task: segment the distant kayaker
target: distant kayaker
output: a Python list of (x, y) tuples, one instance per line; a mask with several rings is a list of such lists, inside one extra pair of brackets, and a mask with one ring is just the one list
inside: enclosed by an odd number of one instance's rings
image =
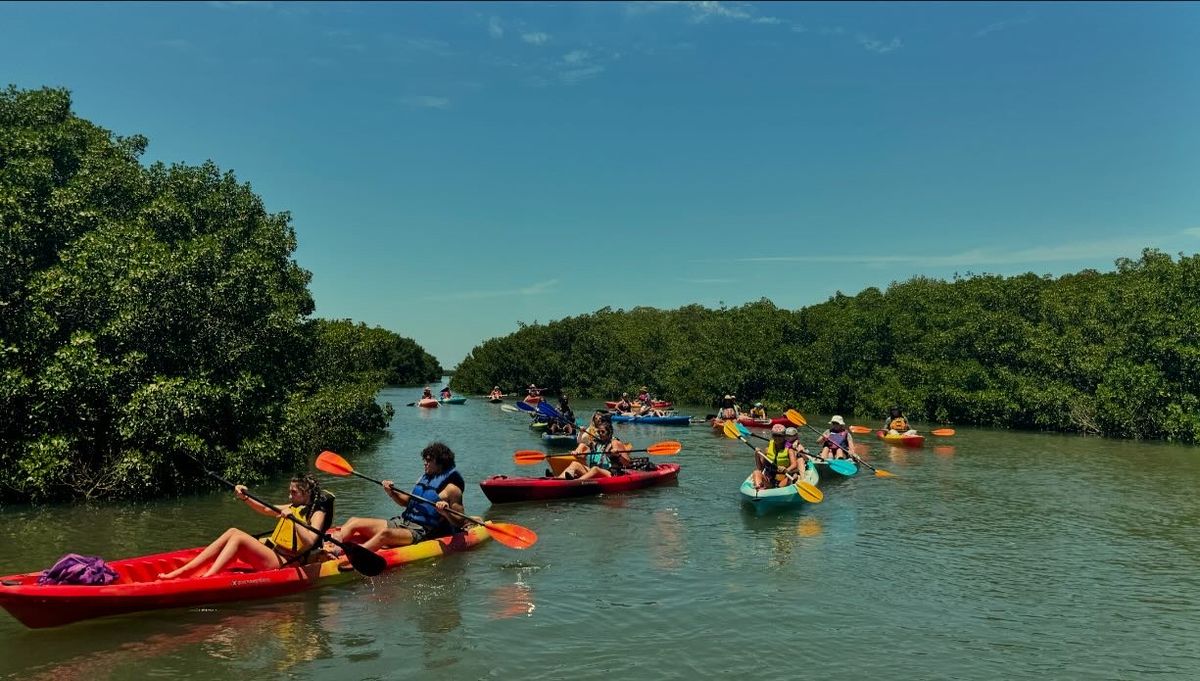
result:
[[(411, 545), (423, 541), (451, 535), (459, 531), (463, 521), (445, 512), (449, 510), (465, 513), (463, 502), (464, 479), (456, 469), (454, 452), (442, 442), (433, 442), (420, 452), (425, 469), (410, 493), (400, 492), (391, 480), (381, 481), (385, 492), (396, 503), (405, 507), (403, 513), (388, 520), (373, 518), (351, 518), (343, 526), (338, 537), (341, 541), (359, 543), (372, 550)], [(413, 502), (410, 496), (416, 496), (435, 503)]]
[(765, 449), (755, 448), (756, 454), (756, 466), (753, 476), (753, 483), (756, 489), (774, 488), (777, 484), (777, 476), (782, 475), (786, 476), (798, 474), (799, 464), (796, 451), (787, 446), (785, 428), (782, 424), (777, 424), (772, 427), (771, 438)]
[(627, 397), (629, 397), (627, 392), (623, 392), (621, 396), (621, 400), (615, 405), (614, 409), (621, 414), (631, 414), (633, 410), (633, 406)]
[(221, 572), (233, 559), (240, 559), (256, 570), (276, 569), (286, 565), (304, 565), (321, 556), (322, 539), (316, 534), (295, 524), (292, 519), (297, 519), (325, 531), (333, 522), (334, 500), (332, 495), (321, 490), (318, 481), (311, 475), (293, 477), (288, 488), (289, 503), (279, 505), (281, 513), (260, 504), (247, 496), (245, 485), (235, 486), (235, 496), (260, 513), (277, 519), (276, 527), (269, 537), (259, 539), (237, 528), (230, 528), (202, 551), (178, 569), (157, 575), (164, 580), (175, 579), (211, 562), (202, 577), (209, 577)]
[(892, 406), (889, 410), (889, 416), (884, 425), (884, 430), (891, 435), (916, 435), (917, 433), (910, 425), (899, 406)]
[(836, 414), (830, 420), (828, 429), (821, 435), (818, 441), (822, 446), (820, 457), (825, 460), (850, 458), (847, 452), (853, 451), (853, 441), (851, 433), (847, 430), (844, 418)]
[(719, 410), (719, 417), (725, 420), (736, 420), (740, 414), (740, 409), (736, 403), (735, 396), (731, 394), (725, 394), (721, 402)]
[(558, 408), (559, 413), (562, 415), (564, 421), (574, 428), (575, 421), (575, 416), (573, 411), (569, 404), (569, 400), (568, 396), (565, 392), (560, 394)]
[(433, 394), (430, 387), (426, 386), (423, 390), (423, 395), (422, 393), (421, 401), (430, 400), (434, 399)]
[(759, 421), (763, 421), (767, 420), (767, 413), (762, 402), (756, 402), (751, 410), (750, 409), (749, 416), (753, 419)]
[(641, 386), (640, 390), (635, 399), (635, 401), (639, 402), (644, 406), (652, 406), (653, 400), (647, 386)]
[(504, 393), (500, 390), (499, 386), (494, 386), (494, 387), (488, 397), (492, 400), (499, 400), (504, 397)]
[(535, 383), (531, 383), (527, 390), (527, 399), (536, 398), (540, 399), (541, 389), (537, 387)]
[(558, 477), (564, 479), (584, 480), (599, 477), (609, 477), (620, 474), (633, 463), (627, 452), (631, 450), (632, 446), (614, 437), (611, 422), (602, 422), (597, 426), (594, 441), (590, 437), (588, 442), (583, 442), (571, 453), (577, 458)]
[(451, 390), (446, 386), (441, 391), (440, 396), (442, 400), (450, 399), (452, 396)]

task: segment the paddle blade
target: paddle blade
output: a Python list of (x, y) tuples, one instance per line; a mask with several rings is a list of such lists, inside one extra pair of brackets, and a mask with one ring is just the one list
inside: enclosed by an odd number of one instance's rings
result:
[(663, 441), (649, 446), (646, 450), (648, 454), (657, 455), (670, 455), (677, 454), (682, 448), (682, 444), (677, 441)]
[(316, 460), (315, 464), (316, 468), (331, 475), (345, 477), (352, 475), (354, 471), (352, 466), (341, 456), (328, 450), (321, 453)]
[(855, 434), (867, 434), (873, 431), (869, 428), (864, 426), (858, 425), (850, 425), (850, 431)]
[(742, 437), (735, 422), (731, 421), (726, 421), (723, 425), (723, 431), (726, 437), (733, 439), (739, 439)]
[(876, 468), (874, 472), (875, 477), (885, 478), (896, 477), (895, 475), (885, 470)]
[(790, 421), (796, 425), (801, 426), (807, 425), (807, 421), (802, 414), (794, 409), (789, 409), (785, 415)]
[(514, 462), (521, 465), (532, 464), (545, 460), (548, 456), (543, 452), (532, 450), (522, 450), (514, 453)]
[(372, 577), (382, 573), (387, 567), (387, 562), (382, 556), (358, 544), (337, 542), (337, 545), (343, 549), (350, 564), (354, 569), (365, 576)]
[(736, 425), (737, 430), (744, 436), (751, 436), (752, 433), (749, 428), (739, 422)]
[(954, 436), (956, 431), (953, 429), (947, 428), (945, 429), (939, 429), (930, 431), (932, 435), (939, 436)]
[(508, 523), (487, 521), (484, 525), (493, 539), (504, 546), (515, 549), (526, 549), (534, 545), (538, 539), (537, 534), (531, 530), (519, 525)]
[(800, 480), (795, 483), (798, 494), (806, 501), (813, 503), (821, 503), (823, 500), (823, 493), (814, 485), (806, 481)]
[(851, 461), (844, 459), (833, 459), (828, 462), (831, 470), (839, 474), (847, 476), (851, 476), (857, 474), (857, 466)]

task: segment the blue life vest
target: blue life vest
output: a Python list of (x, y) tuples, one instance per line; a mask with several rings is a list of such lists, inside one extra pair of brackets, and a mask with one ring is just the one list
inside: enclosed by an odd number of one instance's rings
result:
[[(413, 522), (429, 529), (431, 538), (454, 534), (458, 528), (452, 524), (431, 504), (410, 500), (405, 510), (401, 515), (402, 520)], [(440, 501), (439, 494), (448, 484), (455, 484), (461, 489), (465, 488), (465, 481), (454, 467), (447, 471), (432, 476), (425, 474), (418, 480), (410, 494), (435, 502)]]

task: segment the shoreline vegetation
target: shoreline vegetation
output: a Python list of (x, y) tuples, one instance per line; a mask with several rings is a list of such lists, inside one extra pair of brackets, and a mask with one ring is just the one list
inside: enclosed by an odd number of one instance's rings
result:
[(927, 423), (974, 425), (1192, 443), (1200, 442), (1200, 256), (1180, 254), (1178, 258), (1147, 248), (1138, 259), (1118, 258), (1115, 272), (1088, 270), (1062, 276), (968, 274), (949, 281), (920, 277), (848, 296), (838, 293), (825, 302), (796, 310), (781, 309), (765, 299), (738, 307), (711, 309), (695, 304), (672, 310), (639, 307), (627, 311), (608, 308), (543, 324), (522, 324), (515, 333), (478, 344), (456, 368), (454, 390), (484, 394), (493, 386), (538, 385), (573, 397), (611, 399), (646, 384), (654, 395), (681, 403), (714, 405), (721, 394), (734, 393), (742, 404), (760, 400), (776, 411), (792, 406), (880, 422), (891, 404), (901, 405), (910, 419)]
[(384, 431), (395, 411), (375, 401), (383, 385), (421, 383), (443, 375), (437, 361), (410, 338), (350, 321), (311, 318), (310, 275), (291, 258), (297, 244), (289, 213), (269, 213), (251, 187), (209, 162), (199, 166), (139, 163), (149, 141), (140, 135), (121, 137), (72, 114), (70, 92), (61, 89), (20, 90), (13, 86), (0, 91), (0, 502), (156, 497), (209, 484), (184, 454), (197, 456), (223, 475), (250, 484), (270, 474), (302, 468), (320, 448), (356, 450)]

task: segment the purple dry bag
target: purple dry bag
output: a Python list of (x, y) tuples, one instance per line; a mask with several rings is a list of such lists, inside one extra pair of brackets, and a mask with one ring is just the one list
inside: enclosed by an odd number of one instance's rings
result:
[(38, 584), (107, 585), (116, 580), (118, 576), (115, 570), (108, 566), (103, 559), (97, 556), (84, 556), (73, 553), (69, 553), (59, 559), (50, 569), (43, 571), (38, 580)]

